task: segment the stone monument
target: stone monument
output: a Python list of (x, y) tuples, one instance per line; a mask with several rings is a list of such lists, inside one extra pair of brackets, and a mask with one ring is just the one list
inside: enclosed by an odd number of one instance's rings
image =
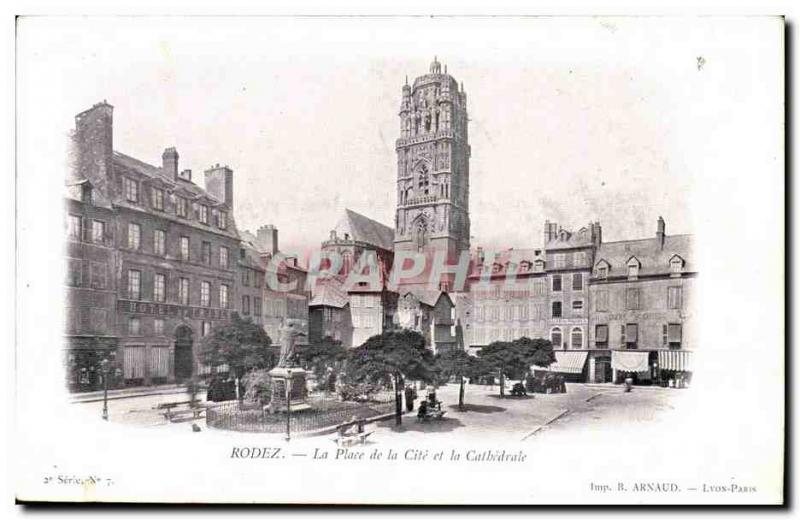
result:
[(271, 395), (270, 402), (267, 408), (270, 413), (277, 413), (289, 411), (294, 412), (311, 408), (306, 402), (307, 395), (306, 378), (306, 371), (299, 367), (295, 366), (293, 358), (295, 353), (297, 337), (305, 335), (298, 324), (291, 320), (287, 320), (281, 326), (279, 334), (281, 346), (278, 365), (269, 372), (271, 380)]

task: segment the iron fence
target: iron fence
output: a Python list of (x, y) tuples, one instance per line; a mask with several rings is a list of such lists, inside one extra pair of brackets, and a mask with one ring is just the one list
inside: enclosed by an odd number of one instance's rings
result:
[[(291, 412), (290, 423), (291, 432), (305, 432), (317, 430), (337, 425), (355, 418), (360, 419), (369, 419), (395, 412), (394, 396), (390, 391), (371, 396), (369, 400), (355, 401), (343, 401), (334, 394), (318, 393), (309, 394), (307, 401), (309, 408)], [(281, 433), (286, 431), (286, 412), (269, 413), (263, 405), (256, 403), (229, 401), (211, 406), (206, 411), (206, 425), (214, 428), (248, 432)]]

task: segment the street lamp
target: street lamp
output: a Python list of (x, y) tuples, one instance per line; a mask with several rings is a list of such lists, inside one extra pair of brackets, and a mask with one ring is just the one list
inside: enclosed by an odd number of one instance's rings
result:
[(290, 441), (290, 429), (291, 407), (291, 396), (292, 374), (292, 370), (288, 368), (287, 372), (286, 391), (286, 412), (286, 442)]
[(108, 408), (107, 404), (108, 396), (108, 382), (109, 362), (107, 358), (105, 358), (101, 361), (100, 366), (103, 378), (104, 392), (103, 404), (102, 415), (102, 420), (108, 421)]

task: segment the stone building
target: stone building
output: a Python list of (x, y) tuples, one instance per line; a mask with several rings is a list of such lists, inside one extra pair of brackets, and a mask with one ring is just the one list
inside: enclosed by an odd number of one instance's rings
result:
[[(114, 312), (116, 297), (116, 282), (115, 271), (117, 256), (114, 247), (114, 212), (107, 197), (93, 187), (92, 182), (84, 178), (71, 178), (67, 182), (65, 211), (66, 263), (66, 306), (65, 310), (67, 381), (69, 390), (74, 392), (97, 390), (103, 386), (101, 367), (102, 360), (108, 360), (113, 371), (120, 367), (121, 357), (118, 353), (119, 340)], [(115, 383), (119, 378), (117, 374), (113, 374)]]
[(210, 331), (213, 325), (229, 320), (231, 311), (236, 308), (238, 235), (233, 217), (233, 171), (226, 166), (213, 166), (205, 171), (205, 189), (193, 182), (191, 169), (179, 170), (179, 154), (173, 147), (163, 151), (161, 166), (155, 166), (115, 151), (113, 147), (113, 107), (104, 101), (77, 115), (75, 137), (77, 149), (76, 176), (91, 182), (97, 192), (109, 200), (113, 216), (106, 229), (115, 250), (115, 264), (111, 276), (116, 293), (116, 304), (108, 306), (111, 320), (118, 336), (118, 359), (124, 384), (133, 385), (186, 380), (198, 372), (198, 340)]
[(319, 342), (327, 337), (340, 342), (345, 348), (353, 347), (353, 329), (348, 295), (344, 288), (343, 280), (331, 278), (320, 282), (315, 287), (315, 292), (309, 304), (309, 342), (314, 343)]
[(411, 86), (407, 83), (403, 86), (399, 116), (401, 128), (400, 136), (396, 143), (398, 167), (397, 182), (397, 203), (394, 241), (396, 250), (433, 248), (455, 253), (469, 249), (470, 228), (469, 213), (469, 158), (467, 100), (464, 90), (436, 59), (431, 64), (429, 73), (416, 78)]
[(692, 235), (667, 235), (665, 221), (659, 216), (655, 235), (650, 238), (603, 243), (597, 249), (589, 286), (591, 309), (589, 316), (589, 347), (595, 354), (588, 368), (587, 379), (593, 381), (618, 380), (618, 372), (625, 372), (640, 380), (649, 380), (655, 377), (674, 377), (675, 373), (691, 371), (691, 352), (695, 347), (695, 328), (692, 309), (693, 288), (697, 271), (692, 251)]
[(478, 247), (468, 279), (468, 298), (461, 298), (467, 310), (462, 310), (466, 341), (473, 351), (494, 341), (510, 341), (519, 337), (548, 337), (550, 318), (550, 280), (545, 270), (545, 255), (541, 249), (527, 250), (507, 250), (488, 256)]

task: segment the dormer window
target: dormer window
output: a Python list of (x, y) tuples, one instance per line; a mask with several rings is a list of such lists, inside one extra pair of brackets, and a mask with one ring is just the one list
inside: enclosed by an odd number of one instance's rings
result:
[(152, 188), (152, 205), (154, 209), (159, 210), (164, 210), (164, 190), (156, 188)]
[(540, 259), (539, 259), (535, 261), (534, 266), (534, 271), (537, 272), (543, 272), (545, 267), (545, 262)]
[(502, 269), (502, 265), (498, 263), (494, 263), (492, 267), (492, 273), (499, 273)]
[(670, 271), (672, 275), (679, 275), (683, 270), (684, 264), (684, 260), (678, 255), (673, 255), (669, 262)]
[(638, 278), (639, 271), (640, 265), (639, 261), (633, 256), (627, 263), (628, 275), (628, 279), (634, 279)]
[(520, 263), (520, 271), (522, 272), (526, 272), (530, 271), (531, 267), (531, 262), (527, 260), (525, 260)]
[(139, 187), (138, 182), (132, 179), (123, 176), (123, 189), (126, 200), (132, 202), (138, 202), (139, 198)]
[(208, 224), (208, 218), (209, 210), (208, 206), (204, 205), (200, 204), (202, 205), (199, 205), (199, 221), (204, 224)]
[(595, 269), (595, 276), (598, 278), (603, 279), (607, 278), (610, 270), (610, 266), (606, 260), (602, 260), (596, 264)]

